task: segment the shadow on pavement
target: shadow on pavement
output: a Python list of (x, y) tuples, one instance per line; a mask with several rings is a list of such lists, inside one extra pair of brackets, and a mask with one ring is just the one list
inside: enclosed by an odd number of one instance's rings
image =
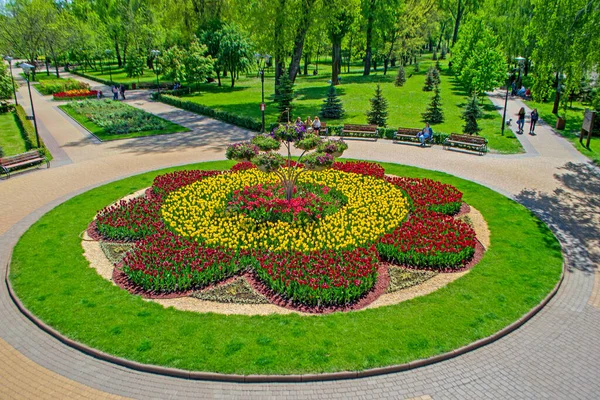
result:
[(586, 272), (594, 272), (600, 262), (600, 169), (590, 164), (583, 164), (567, 163), (561, 169), (564, 173), (555, 174), (555, 178), (561, 183), (564, 188), (557, 188), (551, 194), (530, 190), (524, 190), (516, 196), (516, 200), (530, 209), (551, 227), (554, 232), (563, 244), (569, 261), (567, 266), (568, 270), (576, 269)]

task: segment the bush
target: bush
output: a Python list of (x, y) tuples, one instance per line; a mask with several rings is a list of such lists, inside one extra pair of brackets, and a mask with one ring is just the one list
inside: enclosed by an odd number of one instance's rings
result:
[(321, 113), (321, 118), (326, 119), (339, 119), (343, 117), (345, 112), (340, 98), (337, 93), (334, 85), (331, 85), (328, 90), (327, 97), (322, 106)]
[[(15, 106), (15, 110), (17, 117), (17, 122), (22, 133), (25, 144), (27, 150), (33, 149), (37, 145), (37, 141), (36, 137), (35, 128), (32, 122), (27, 119), (27, 115), (25, 111), (21, 105)], [(49, 153), (42, 140), (40, 136), (40, 149), (49, 157)]]
[(189, 101), (181, 99), (175, 96), (153, 93), (151, 97), (164, 103), (215, 119), (251, 130), (256, 132), (260, 131), (262, 127), (262, 123), (249, 117), (243, 117), (223, 111), (219, 111), (209, 107)]
[(404, 67), (401, 64), (398, 69), (398, 70), (395, 81), (394, 82), (395, 86), (400, 87), (404, 85), (406, 81), (406, 75)]
[(40, 92), (45, 95), (53, 95), (57, 93), (70, 91), (73, 90), (89, 90), (89, 85), (85, 83), (79, 81), (75, 79), (60, 79), (44, 81), (40, 82), (37, 87)]
[(367, 113), (367, 119), (368, 123), (382, 127), (385, 127), (388, 114), (387, 110), (388, 104), (387, 100), (383, 96), (381, 88), (379, 83), (376, 88), (375, 95), (371, 100), (370, 98), (371, 105), (371, 109)]

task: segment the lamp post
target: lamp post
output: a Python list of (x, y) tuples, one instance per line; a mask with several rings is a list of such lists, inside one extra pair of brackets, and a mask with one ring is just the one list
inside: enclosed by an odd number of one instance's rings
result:
[[(261, 132), (264, 133), (265, 131), (265, 109), (266, 107), (264, 97), (264, 70), (269, 61), (271, 56), (267, 54), (263, 55), (256, 53), (255, 58), (257, 59), (257, 63), (259, 63), (259, 72), (261, 79), (261, 103), (260, 107), (262, 116), (262, 127)], [(264, 63), (260, 63), (261, 60), (264, 60)]]
[(33, 101), (31, 93), (30, 84), (30, 74), (35, 68), (34, 66), (26, 63), (22, 63), (21, 66), (26, 76), (26, 77), (28, 88), (30, 98), (30, 102), (32, 111), (32, 115), (35, 129), (37, 146), (38, 150), (40, 147), (40, 143), (38, 130)]
[(511, 79), (514, 75), (515, 69), (512, 69), (510, 73), (507, 74), (507, 81), (505, 99), (503, 115), (501, 130), (501, 134), (504, 135), (504, 133), (506, 122), (507, 101), (508, 100), (509, 92), (511, 85)]
[(109, 69), (110, 82), (112, 86), (112, 71), (110, 63), (110, 59), (112, 52), (110, 49), (105, 50), (105, 52), (108, 59), (107, 65)]
[(16, 93), (16, 89), (14, 81), (14, 77), (12, 71), (12, 62), (13, 58), (9, 56), (5, 56), (4, 59), (9, 63), (10, 73), (12, 81), (13, 91), (14, 95), (15, 105), (18, 105), (18, 102)]
[(519, 56), (515, 58), (515, 61), (517, 61), (519, 66), (517, 82), (517, 87), (518, 85), (520, 89), (521, 83), (521, 71), (524, 65), (525, 58)]
[(158, 63), (158, 61), (157, 60), (160, 53), (160, 51), (158, 50), (151, 50), (151, 53), (154, 59), (154, 70), (156, 74), (157, 86), (158, 94), (160, 94), (159, 74)]

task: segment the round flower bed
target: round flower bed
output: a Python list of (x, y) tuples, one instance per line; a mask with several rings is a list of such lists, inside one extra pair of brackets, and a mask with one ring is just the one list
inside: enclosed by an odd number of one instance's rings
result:
[(465, 223), (430, 209), (451, 214), (460, 208), (462, 194), (453, 187), (428, 180), (384, 177), (383, 169), (376, 164), (361, 162), (335, 163), (331, 169), (320, 172), (306, 170), (301, 174), (292, 199), (286, 200), (284, 188), (274, 175), (261, 172), (250, 161), (234, 165), (231, 172), (209, 171), (180, 171), (156, 177), (146, 197), (118, 203), (101, 211), (96, 220), (97, 231), (106, 239), (138, 241), (119, 267), (132, 283), (147, 292), (158, 293), (184, 292), (217, 283), (243, 271), (253, 271), (257, 279), (270, 290), (291, 302), (312, 307), (346, 306), (365, 296), (376, 285), (380, 259), (407, 267), (448, 271), (463, 268), (473, 256), (476, 244), (474, 231)]

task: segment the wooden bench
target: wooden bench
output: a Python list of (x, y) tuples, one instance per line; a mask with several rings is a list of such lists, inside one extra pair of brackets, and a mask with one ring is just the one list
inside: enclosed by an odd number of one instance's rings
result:
[[(411, 128), (398, 128), (398, 131), (394, 135), (393, 139), (395, 143), (416, 143), (420, 144), (420, 140), (417, 135), (423, 131), (421, 129)], [(434, 140), (434, 134), (432, 136), (426, 139), (425, 143), (433, 144)]]
[[(321, 126), (319, 130), (319, 136), (327, 136), (327, 131), (328, 133), (326, 122), (321, 121)], [(306, 124), (304, 124), (305, 130), (306, 128), (308, 132), (309, 127), (310, 128), (312, 128), (312, 126), (306, 126)]]
[(340, 135), (341, 137), (362, 139), (365, 138), (375, 139), (376, 142), (378, 138), (377, 125), (355, 125), (345, 124)]
[(10, 172), (15, 169), (41, 164), (45, 162), (48, 169), (50, 164), (48, 159), (45, 156), (42, 151), (38, 150), (34, 150), (27, 152), (18, 155), (0, 158), (0, 175), (4, 174), (8, 177), (10, 177)]
[(477, 136), (465, 135), (452, 133), (449, 137), (446, 138), (443, 144), (444, 149), (447, 149), (449, 147), (456, 147), (463, 148), (469, 150), (477, 151), (480, 155), (484, 155), (487, 151), (487, 139)]

